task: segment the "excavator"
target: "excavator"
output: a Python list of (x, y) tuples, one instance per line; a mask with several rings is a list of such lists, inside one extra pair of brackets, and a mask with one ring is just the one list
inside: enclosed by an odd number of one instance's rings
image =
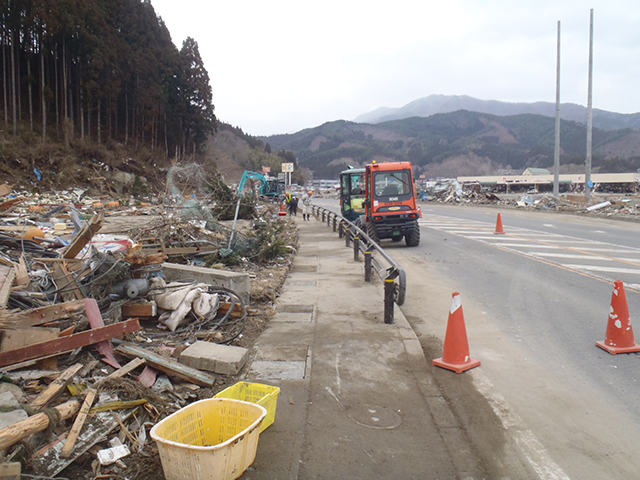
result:
[(269, 200), (273, 199), (277, 200), (285, 193), (285, 186), (284, 182), (273, 177), (269, 177), (257, 172), (245, 171), (237, 188), (237, 194), (241, 196), (245, 187), (247, 180), (259, 180), (261, 183), (259, 190), (259, 195), (261, 200)]

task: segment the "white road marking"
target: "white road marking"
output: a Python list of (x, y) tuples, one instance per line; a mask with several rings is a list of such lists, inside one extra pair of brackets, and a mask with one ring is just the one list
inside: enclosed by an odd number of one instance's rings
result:
[(341, 394), (341, 386), (340, 365), (340, 353), (336, 354), (335, 368), (336, 372), (336, 384), (338, 392), (338, 394)]
[(492, 243), (493, 245), (504, 246), (502, 247), (521, 248), (533, 248), (554, 249), (558, 249), (562, 248), (558, 246), (545, 245), (527, 244), (507, 243), (501, 242), (497, 242), (499, 243)]
[(579, 270), (584, 270), (602, 272), (613, 273), (632, 274), (636, 274), (640, 275), (640, 269), (632, 269), (612, 267), (605, 267), (589, 265), (567, 264), (562, 264), (563, 267)]
[(636, 253), (636, 254), (640, 253), (640, 250), (633, 250), (617, 248), (607, 248), (593, 247), (581, 246), (576, 248), (578, 248), (581, 250), (597, 252), (608, 252), (620, 254), (622, 253), (626, 254), (631, 253)]
[(605, 257), (600, 257), (592, 255), (568, 254), (557, 253), (537, 252), (526, 252), (527, 255), (533, 255), (542, 257), (559, 258), (583, 259), (590, 260), (596, 260), (613, 261), (613, 258)]
[(543, 224), (543, 226), (551, 228), (558, 228), (555, 225), (551, 224)]
[(563, 239), (557, 238), (559, 239), (549, 239), (541, 240), (541, 241), (557, 243), (569, 243), (578, 245), (579, 244), (601, 245), (603, 243), (594, 241), (584, 240), (567, 239)]
[(481, 370), (476, 369), (470, 372), (474, 384), (479, 392), (486, 398), (505, 429), (512, 435), (521, 451), (541, 480), (571, 480), (560, 466), (554, 462), (544, 447), (531, 430), (527, 428), (522, 419), (512, 411), (506, 400), (495, 388)]

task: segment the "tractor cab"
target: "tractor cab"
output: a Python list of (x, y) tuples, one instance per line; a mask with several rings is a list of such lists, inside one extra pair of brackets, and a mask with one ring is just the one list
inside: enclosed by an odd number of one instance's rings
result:
[(341, 215), (348, 220), (354, 222), (359, 217), (365, 213), (364, 201), (365, 199), (365, 168), (351, 168), (340, 173), (340, 195)]

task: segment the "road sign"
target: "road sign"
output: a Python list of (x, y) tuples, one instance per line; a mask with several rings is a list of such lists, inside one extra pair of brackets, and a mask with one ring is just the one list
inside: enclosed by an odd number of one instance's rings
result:
[(292, 163), (282, 163), (282, 172), (287, 173), (292, 173), (294, 170), (294, 164)]

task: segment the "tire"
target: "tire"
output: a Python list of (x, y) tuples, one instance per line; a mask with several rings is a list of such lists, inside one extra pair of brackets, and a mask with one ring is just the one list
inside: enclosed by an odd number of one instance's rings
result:
[(366, 222), (366, 232), (370, 239), (375, 243), (379, 245), (380, 241), (375, 230), (375, 228), (372, 222), (368, 222), (367, 224)]
[(417, 221), (413, 225), (411, 232), (405, 236), (406, 245), (409, 247), (414, 247), (419, 245), (420, 241), (420, 227)]

